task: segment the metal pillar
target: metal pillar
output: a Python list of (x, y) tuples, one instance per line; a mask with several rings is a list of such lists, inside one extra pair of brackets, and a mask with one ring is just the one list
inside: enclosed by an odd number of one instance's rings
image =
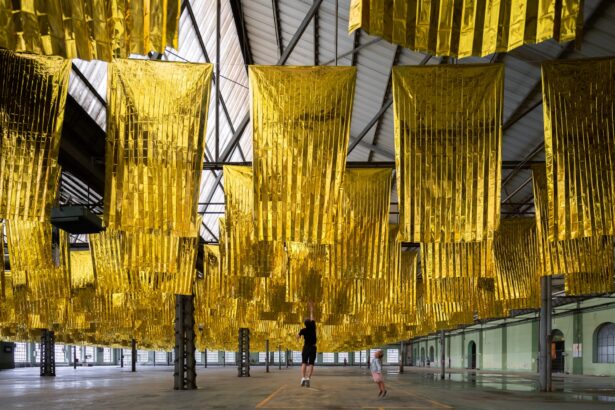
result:
[(540, 387), (541, 391), (546, 392), (552, 391), (551, 366), (551, 335), (552, 313), (552, 301), (551, 288), (552, 280), (551, 276), (543, 276), (541, 279), (541, 305), (540, 314), (539, 337), (539, 373)]
[(281, 345), (279, 345), (278, 348), (278, 358), (279, 370), (283, 369), (282, 368), (281, 355)]
[(41, 347), (40, 372), (40, 376), (55, 376), (55, 339), (54, 332), (46, 329), (41, 329)]
[(238, 364), (238, 377), (250, 377), (250, 346), (250, 332), (248, 328), (240, 328), (239, 330), (238, 353), (239, 357)]
[(404, 369), (405, 353), (405, 345), (403, 341), (401, 341), (400, 344), (400, 349), (399, 368), (399, 373), (404, 373)]
[(207, 349), (205, 349), (204, 352), (203, 362), (204, 364), (204, 368), (207, 368)]
[(181, 295), (176, 295), (175, 341), (175, 353), (174, 386), (174, 390), (187, 390), (196, 389), (196, 371), (195, 348), (194, 315), (194, 309), (193, 296)]
[(265, 362), (266, 366), (266, 372), (269, 373), (269, 341), (268, 338), (265, 342), (266, 352), (266, 358)]
[(137, 344), (135, 339), (132, 339), (131, 342), (131, 370), (132, 372), (136, 372), (137, 353), (136, 344)]
[(124, 350), (122, 347), (120, 350), (120, 367), (123, 368), (124, 366)]
[(368, 369), (370, 367), (371, 361), (369, 353), (369, 349), (366, 349), (366, 361)]
[(440, 377), (443, 381), (445, 378), (445, 370), (446, 352), (445, 331), (441, 329), (440, 334)]
[(73, 366), (75, 370), (77, 367), (77, 355), (76, 350), (77, 352), (76, 346), (73, 346)]
[(286, 365), (286, 369), (290, 368), (289, 367), (289, 360), (290, 354), (288, 353), (290, 353), (289, 349), (286, 349), (285, 358)]

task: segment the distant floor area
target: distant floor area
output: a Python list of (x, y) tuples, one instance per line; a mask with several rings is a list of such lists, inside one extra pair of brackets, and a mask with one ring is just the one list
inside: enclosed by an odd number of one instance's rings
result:
[(56, 378), (40, 378), (37, 367), (0, 371), (0, 395), (2, 409), (23, 408), (44, 408), (48, 409), (91, 408), (136, 409), (146, 408), (183, 409), (193, 408), (332, 409), (499, 409), (606, 409), (615, 406), (615, 378), (603, 378), (584, 376), (564, 376), (553, 380), (556, 392), (547, 394), (537, 393), (534, 374), (469, 373), (465, 372), (449, 374), (443, 382), (432, 372), (423, 369), (407, 368), (404, 374), (396, 373), (397, 368), (390, 368), (386, 378), (388, 393), (386, 398), (378, 400), (376, 387), (365, 368), (317, 368), (310, 388), (301, 388), (298, 367), (280, 370), (274, 367), (268, 375), (263, 367), (253, 368), (251, 378), (237, 378), (235, 368), (200, 368), (197, 380), (199, 389), (195, 391), (174, 391), (172, 367), (140, 367), (136, 373), (116, 367), (95, 367), (91, 368), (58, 368)]

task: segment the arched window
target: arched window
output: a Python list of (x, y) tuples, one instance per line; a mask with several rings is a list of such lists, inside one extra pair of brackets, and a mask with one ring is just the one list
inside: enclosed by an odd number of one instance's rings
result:
[(601, 363), (615, 363), (615, 323), (608, 323), (600, 326), (596, 335), (596, 362)]

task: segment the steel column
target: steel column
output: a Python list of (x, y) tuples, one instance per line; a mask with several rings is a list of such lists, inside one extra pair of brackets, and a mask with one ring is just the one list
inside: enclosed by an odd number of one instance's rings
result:
[(266, 373), (269, 373), (269, 359), (270, 361), (269, 354), (269, 342), (268, 338), (265, 342), (266, 354), (266, 358), (265, 362), (266, 366)]
[(136, 372), (137, 352), (136, 344), (137, 344), (135, 339), (131, 339), (131, 372)]
[(278, 348), (278, 360), (279, 370), (283, 369), (282, 368), (281, 355), (281, 345), (279, 345)]
[(446, 343), (445, 340), (445, 331), (441, 329), (440, 334), (440, 379), (444, 380), (445, 378), (445, 359), (446, 361), (445, 354)]
[(552, 391), (551, 368), (551, 335), (552, 313), (552, 300), (551, 296), (552, 284), (552, 276), (541, 276), (541, 301), (539, 331), (539, 372), (540, 388), (542, 392), (547, 392)]
[(221, 0), (216, 0), (216, 51), (215, 74), (216, 81), (215, 82), (215, 153), (214, 157), (216, 161), (218, 161), (220, 152), (219, 145), (219, 133), (220, 129), (219, 118), (220, 89), (219, 87), (220, 83), (220, 22)]
[(238, 353), (239, 357), (238, 360), (238, 377), (250, 377), (250, 330), (247, 328), (239, 328)]
[(404, 369), (405, 353), (405, 344), (402, 340), (400, 343), (400, 350), (399, 369), (399, 373), (404, 373)]
[(189, 390), (197, 388), (196, 382), (195, 338), (194, 325), (194, 307), (193, 296), (183, 295), (176, 295), (175, 341), (174, 385), (174, 389), (179, 390)]
[(40, 370), (40, 376), (48, 376), (55, 377), (55, 339), (54, 332), (46, 329), (41, 329), (41, 344), (40, 351), (41, 349)]

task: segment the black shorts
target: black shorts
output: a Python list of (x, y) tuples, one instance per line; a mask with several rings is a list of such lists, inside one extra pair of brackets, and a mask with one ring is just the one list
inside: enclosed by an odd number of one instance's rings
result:
[(317, 350), (316, 345), (312, 345), (314, 346), (304, 346), (302, 352), (302, 364), (305, 364), (314, 365), (316, 357)]

